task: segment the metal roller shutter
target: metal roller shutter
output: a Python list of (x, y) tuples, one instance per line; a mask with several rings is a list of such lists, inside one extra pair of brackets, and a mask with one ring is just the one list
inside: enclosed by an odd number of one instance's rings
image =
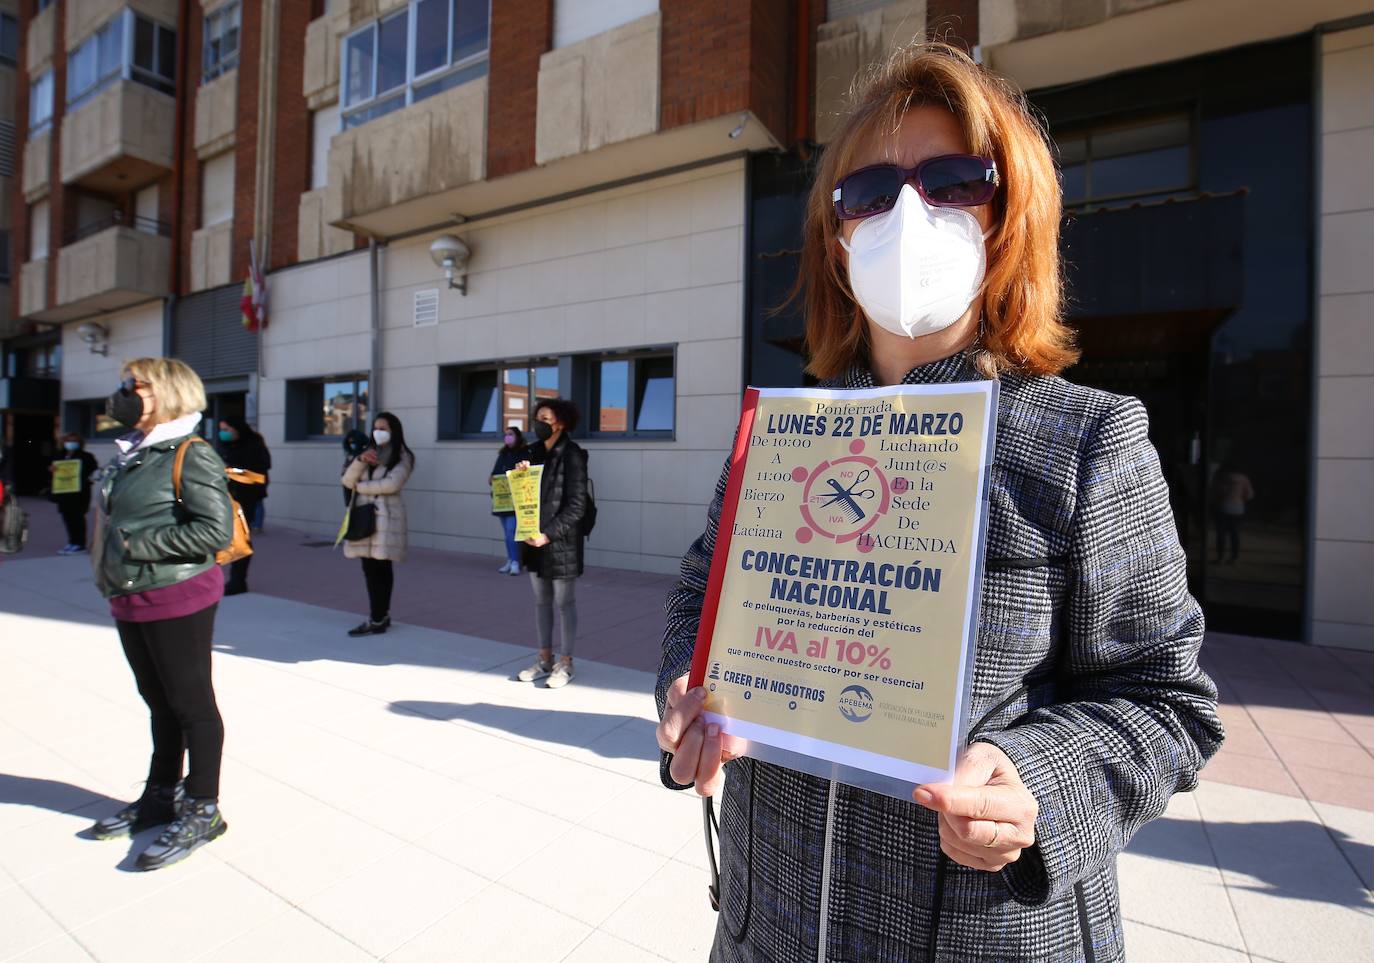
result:
[(229, 285), (191, 295), (179, 300), (175, 307), (173, 323), (173, 354), (192, 366), (203, 379), (214, 379), (257, 372), (257, 333), (247, 330), (242, 323), (239, 304), (242, 293), (242, 285)]

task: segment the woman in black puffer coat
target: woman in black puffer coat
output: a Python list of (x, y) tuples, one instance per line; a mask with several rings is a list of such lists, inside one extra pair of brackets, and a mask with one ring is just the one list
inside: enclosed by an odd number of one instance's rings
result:
[[(264, 438), (241, 418), (231, 416), (220, 419), (218, 433), (220, 454), (227, 467), (255, 473), (267, 477), (271, 467), (271, 459)], [(267, 482), (256, 484), (241, 483), (231, 480), (229, 486), (231, 496), (238, 502), (246, 518), (251, 522), (260, 504), (267, 496)], [(248, 592), (247, 577), (251, 556), (234, 561), (229, 567), (229, 575), (225, 590), (226, 595), (236, 595)]]
[[(583, 523), (588, 507), (588, 453), (568, 437), (581, 419), (577, 406), (566, 399), (546, 399), (539, 402), (534, 411), (534, 432), (539, 440), (526, 450), (527, 460), (522, 465), (543, 464), (540, 498), (540, 534), (526, 541), (522, 547), (522, 562), (530, 575), (535, 597), (539, 650), (537, 663), (517, 674), (522, 682), (547, 678), (548, 688), (563, 688), (573, 677), (573, 654), (576, 631), (575, 580), (584, 572), (584, 542)], [(556, 604), (561, 622), (560, 659), (554, 664), (552, 647), (553, 609)]]

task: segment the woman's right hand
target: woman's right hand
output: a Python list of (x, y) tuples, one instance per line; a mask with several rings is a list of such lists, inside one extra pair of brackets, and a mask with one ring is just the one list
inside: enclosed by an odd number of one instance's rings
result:
[(724, 784), (723, 763), (733, 758), (733, 754), (723, 749), (719, 724), (704, 724), (700, 716), (706, 700), (706, 690), (701, 687), (688, 691), (686, 674), (673, 682), (667, 693), (667, 707), (656, 731), (659, 748), (673, 755), (668, 771), (674, 781), (681, 784), (694, 784), (695, 791), (702, 797), (716, 795)]
[(515, 469), (517, 471), (526, 471), (531, 467), (531, 463), (527, 460), (522, 460), (516, 464)]

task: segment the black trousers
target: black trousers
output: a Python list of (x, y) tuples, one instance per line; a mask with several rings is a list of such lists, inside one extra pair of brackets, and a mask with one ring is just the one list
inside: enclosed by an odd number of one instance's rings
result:
[(153, 749), (148, 778), (149, 785), (171, 787), (183, 777), (183, 754), (189, 752), (189, 773), (186, 779), (186, 795), (195, 798), (218, 798), (224, 730), (211, 679), (212, 636), (217, 605), (188, 616), (142, 623), (117, 621), (118, 631), (139, 692), (150, 710)]
[(86, 518), (89, 504), (60, 502), (58, 507), (66, 529), (68, 544), (86, 547), (87, 533), (87, 523)]
[(226, 589), (232, 588), (247, 589), (247, 577), (252, 555), (233, 561), (229, 566), (229, 575), (226, 585)]
[(381, 560), (366, 558), (361, 559), (369, 600), (371, 622), (379, 622), (389, 616), (394, 585), (394, 574), (393, 563), (389, 560)]

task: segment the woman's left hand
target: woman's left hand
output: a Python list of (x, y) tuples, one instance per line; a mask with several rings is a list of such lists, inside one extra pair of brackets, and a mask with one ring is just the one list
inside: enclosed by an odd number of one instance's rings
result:
[(914, 793), (915, 801), (938, 814), (941, 849), (955, 862), (974, 869), (995, 872), (1016, 861), (1024, 850), (1034, 844), (1038, 805), (1034, 797), (1021, 781), (1016, 766), (1002, 750), (988, 743), (973, 743), (956, 768), (953, 784), (933, 784), (918, 787)]
[(543, 532), (533, 537), (525, 540), (525, 543), (536, 548), (543, 547), (549, 544), (550, 540)]

